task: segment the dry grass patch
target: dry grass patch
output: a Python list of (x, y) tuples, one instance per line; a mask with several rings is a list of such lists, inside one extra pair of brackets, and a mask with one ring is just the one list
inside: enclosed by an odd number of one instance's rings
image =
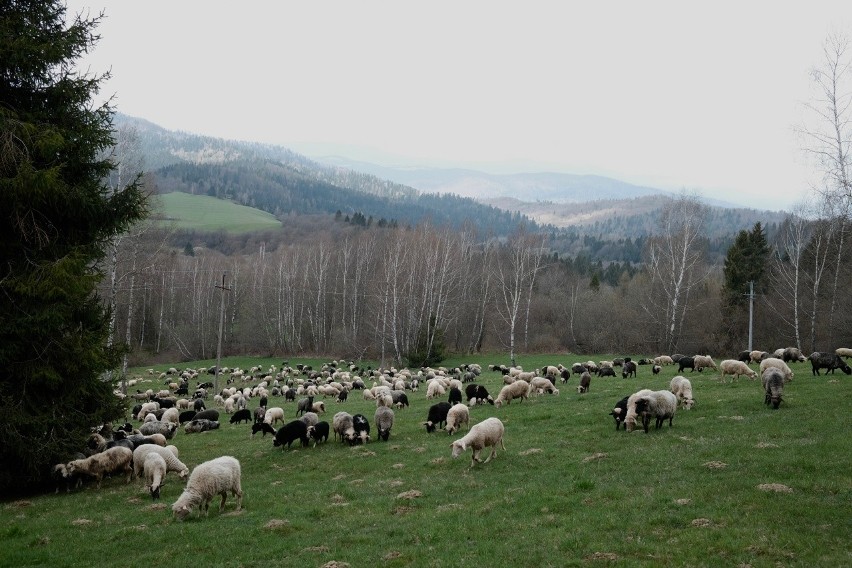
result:
[(726, 468), (728, 464), (720, 461), (709, 461), (711, 462), (706, 462), (702, 465), (707, 468), (713, 470), (717, 470)]
[(91, 524), (93, 521), (89, 519), (80, 518), (72, 521), (71, 524), (77, 526), (83, 526)]
[(679, 499), (675, 500), (675, 503), (679, 505), (687, 505), (691, 503), (691, 499), (685, 498), (681, 498), (683, 499)]
[(539, 448), (531, 448), (529, 449), (524, 451), (520, 451), (518, 455), (522, 456), (526, 456), (543, 452), (543, 450)]
[(395, 469), (401, 469), (405, 468), (405, 464), (401, 463), (397, 463), (392, 466)]
[(586, 463), (594, 461), (608, 457), (608, 454), (599, 452), (594, 454), (590, 456), (585, 457), (582, 461), (582, 463)]
[(383, 554), (382, 560), (387, 561), (389, 561), (398, 558), (402, 556), (402, 553), (398, 551), (389, 551), (389, 552), (384, 555)]
[(757, 444), (756, 443), (755, 447), (760, 449), (771, 448), (776, 448), (780, 447), (776, 444), (768, 442), (761, 442)]
[(289, 527), (290, 523), (288, 520), (278, 519), (271, 519), (265, 524), (263, 528), (267, 530), (281, 530)]
[(757, 486), (758, 489), (764, 491), (768, 492), (785, 493), (793, 493), (793, 489), (790, 487), (783, 484), (775, 483), (768, 484), (761, 484)]
[(422, 492), (418, 490), (411, 490), (401, 493), (396, 496), (397, 499), (407, 499), (409, 500), (417, 498), (422, 497)]
[(617, 561), (619, 558), (617, 554), (614, 553), (596, 552), (591, 555), (585, 557), (586, 560), (598, 560)]
[(323, 546), (316, 546), (304, 548), (302, 551), (304, 552), (327, 553), (330, 551), (329, 547), (327, 546), (321, 545)]
[(167, 508), (167, 505), (163, 503), (154, 503), (145, 508), (154, 511), (159, 511), (163, 510)]
[(32, 502), (28, 500), (18, 500), (8, 504), (6, 507), (8, 509), (18, 509), (32, 506)]
[(706, 528), (712, 526), (713, 522), (709, 519), (705, 518), (697, 518), (692, 521), (691, 524), (692, 527), (702, 528)]
[(322, 568), (350, 568), (350, 564), (345, 562), (337, 561), (328, 561)]

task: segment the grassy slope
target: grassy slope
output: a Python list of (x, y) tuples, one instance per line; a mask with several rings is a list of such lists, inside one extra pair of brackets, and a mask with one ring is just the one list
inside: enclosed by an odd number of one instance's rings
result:
[[(93, 564), (142, 566), (189, 558), (196, 565), (239, 566), (322, 566), (333, 560), (356, 566), (507, 566), (636, 565), (737, 566), (837, 566), (850, 564), (849, 534), (852, 527), (849, 423), (843, 401), (852, 394), (852, 380), (845, 376), (813, 378), (805, 365), (795, 365), (796, 380), (787, 386), (781, 410), (766, 408), (759, 384), (746, 379), (721, 385), (712, 373), (690, 374), (697, 403), (695, 410), (678, 412), (673, 425), (647, 434), (616, 432), (609, 411), (617, 400), (641, 387), (664, 389), (675, 372), (671, 366), (654, 378), (649, 367), (640, 367), (638, 379), (593, 378), (589, 394), (578, 395), (574, 376), (557, 396), (544, 396), (498, 409), (490, 405), (470, 409), (473, 423), (495, 414), (506, 424), (506, 450), (490, 463), (469, 470), (470, 453), (455, 461), (449, 455), (450, 438), (443, 432), (427, 435), (420, 425), (433, 401), (425, 400), (425, 388), (410, 394), (411, 408), (398, 410), (390, 441), (349, 448), (333, 441), (315, 448), (282, 451), (273, 447), (270, 437), (250, 439), (248, 425), (229, 425), (225, 416), (220, 431), (195, 435), (177, 434), (174, 441), (189, 467), (221, 454), (238, 456), (243, 466), (244, 510), (235, 514), (230, 496), (226, 514), (175, 522), (168, 508), (181, 492), (181, 482), (170, 473), (161, 503), (153, 506), (137, 480), (129, 487), (117, 478), (70, 495), (46, 495), (0, 506), (0, 534), (5, 540), (0, 565), (75, 565), (85, 558)], [(344, 405), (327, 400), (327, 421), (340, 409), (365, 414), (372, 424), (375, 407), (355, 392)], [(579, 358), (542, 356), (518, 359), (527, 369), (559, 361), (568, 365)], [(487, 370), (480, 381), (496, 396), (502, 379)], [(229, 359), (228, 365), (280, 364), (280, 359)], [(756, 486), (776, 482), (792, 488), (792, 493), (767, 493)], [(296, 407), (276, 399), (290, 420)], [(422, 495), (407, 500), (399, 495), (414, 489)]]
[(231, 232), (246, 232), (267, 229), (280, 228), (280, 222), (271, 214), (260, 210), (204, 195), (195, 195), (179, 192), (174, 192), (158, 196), (163, 205), (163, 225), (170, 225), (175, 222), (180, 228), (207, 231), (223, 230)]

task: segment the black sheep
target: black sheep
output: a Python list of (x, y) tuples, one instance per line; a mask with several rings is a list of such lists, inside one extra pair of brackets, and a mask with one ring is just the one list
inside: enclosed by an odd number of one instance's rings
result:
[(609, 377), (607, 376), (615, 377), (616, 375), (614, 369), (611, 367), (603, 367), (599, 368), (597, 373), (599, 377)]
[(348, 398), (348, 391), (344, 389), (340, 391), (337, 398), (337, 402), (346, 402)]
[(213, 421), (218, 421), (219, 417), (219, 411), (215, 409), (207, 409), (199, 412), (195, 415), (194, 419), (197, 420), (201, 419), (205, 419)]
[(687, 367), (693, 371), (695, 370), (695, 362), (694, 357), (681, 356), (681, 358), (677, 361), (679, 366), (678, 373), (682, 373)]
[(206, 409), (206, 407), (203, 400), (199, 398), (196, 398), (193, 403), (193, 407), (196, 412), (200, 412)]
[(276, 435), (276, 431), (270, 424), (264, 423), (255, 423), (252, 427), (252, 432), (251, 436), (253, 437), (257, 432), (263, 432), (263, 438), (268, 432), (274, 436)]
[[(626, 396), (618, 402), (610, 413), (615, 419), (616, 431), (618, 431), (620, 426), (623, 424), (626, 417), (627, 409), (627, 403), (630, 395)], [(625, 425), (625, 431), (626, 429), (626, 423)]]
[(449, 391), (448, 402), (452, 404), (462, 403), (462, 394), (461, 390), (456, 387), (451, 387)]
[(194, 410), (187, 410), (179, 413), (179, 424), (183, 424), (192, 420), (196, 416), (197, 412)]
[(361, 440), (359, 441), (364, 445), (370, 438), (369, 434), (370, 430), (370, 426), (366, 417), (362, 414), (355, 414), (353, 417), (353, 426), (355, 433), (355, 441)]
[(240, 409), (231, 416), (230, 420), (230, 424), (234, 424), (239, 423), (244, 421), (248, 424), (252, 419), (251, 412), (247, 409)]
[(747, 364), (751, 363), (750, 351), (746, 350), (747, 351), (742, 351), (738, 354), (737, 359), (738, 360)]
[(637, 368), (636, 364), (632, 361), (624, 361), (622, 369), (622, 377), (625, 378), (632, 376), (635, 379), (637, 375)]
[(296, 389), (292, 388), (287, 389), (284, 394), (285, 398), (285, 402), (288, 402), (295, 401), (296, 393)]
[(833, 373), (835, 369), (841, 369), (847, 375), (852, 374), (852, 368), (847, 364), (843, 360), (840, 356), (833, 353), (815, 352), (808, 357), (812, 365), (812, 374), (816, 376), (820, 376), (819, 369), (824, 368), (829, 372)]
[(299, 416), (303, 414), (312, 410), (313, 403), (314, 397), (310, 395), (309, 397), (298, 400), (297, 407), (296, 416)]
[(266, 408), (268, 405), (268, 398), (267, 396), (263, 396), (260, 398), (259, 405), (260, 406)]
[(563, 384), (568, 382), (570, 378), (571, 374), (569, 370), (567, 368), (563, 368), (560, 372), (561, 381)]
[(406, 393), (401, 391), (391, 391), (391, 395), (393, 400), (393, 404), (400, 408), (407, 407), (409, 406), (408, 398)]
[(429, 408), (427, 420), (424, 424), (428, 433), (434, 432), (437, 427), (443, 427), (446, 421), (447, 415), (452, 405), (447, 402), (440, 402), (433, 405)]
[(330, 426), (328, 422), (322, 421), (308, 428), (308, 434), (310, 438), (314, 440), (314, 447), (319, 441), (326, 442), (328, 438), (330, 430)]
[(282, 446), (282, 451), (285, 444), (290, 448), (293, 441), (299, 439), (303, 447), (307, 447), (309, 443), (307, 432), (308, 427), (302, 420), (294, 420), (279, 428), (275, 435), (273, 443), (274, 447)]

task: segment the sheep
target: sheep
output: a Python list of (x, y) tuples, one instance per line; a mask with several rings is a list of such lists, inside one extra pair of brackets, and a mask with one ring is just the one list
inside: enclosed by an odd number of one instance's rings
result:
[(313, 412), (306, 412), (298, 419), (303, 422), (309, 427), (314, 425), (319, 422), (319, 418), (317, 414)]
[(440, 402), (433, 405), (429, 408), (427, 419), (423, 424), (426, 428), (427, 433), (431, 433), (435, 431), (436, 427), (441, 427), (446, 421), (448, 412), (452, 406), (446, 402)]
[(726, 375), (731, 375), (733, 380), (734, 377), (738, 378), (742, 375), (745, 375), (752, 379), (756, 379), (757, 373), (753, 370), (745, 363), (739, 360), (727, 359), (729, 360), (724, 360), (720, 363), (721, 379), (723, 383)]
[(252, 429), (251, 438), (258, 432), (263, 432), (263, 438), (268, 432), (274, 436), (276, 434), (276, 430), (270, 424), (263, 422), (259, 423), (252, 424)]
[(571, 372), (575, 374), (580, 374), (588, 369), (581, 363), (577, 362), (579, 363), (574, 363), (571, 368)]
[(376, 425), (379, 439), (386, 442), (389, 438), (390, 432), (394, 422), (394, 414), (393, 410), (387, 407), (378, 407), (375, 412), (374, 417), (374, 422)]
[(695, 355), (694, 360), (695, 370), (701, 371), (705, 368), (710, 368), (714, 370), (718, 370), (716, 365), (712, 358), (708, 355)]
[(153, 421), (151, 422), (147, 422), (141, 425), (139, 429), (140, 433), (146, 436), (149, 436), (153, 434), (162, 434), (167, 439), (172, 439), (178, 426), (177, 424), (168, 422)]
[(846, 375), (852, 374), (852, 369), (839, 355), (819, 352), (813, 352), (808, 358), (811, 362), (813, 375), (818, 376), (820, 375), (819, 370), (823, 368), (833, 373), (834, 369), (842, 369)]
[[(627, 406), (629, 395), (623, 398), (618, 402), (610, 413), (614, 418), (616, 427), (616, 431), (618, 431), (620, 426), (624, 423), (626, 417), (627, 411)], [(625, 427), (626, 430), (626, 424)]]
[(179, 413), (178, 424), (183, 424), (191, 420), (196, 416), (197, 412), (194, 410), (187, 410)]
[(283, 425), (284, 419), (284, 412), (283, 408), (279, 407), (271, 407), (266, 410), (264, 417), (264, 423), (271, 425), (275, 425), (279, 420)]
[(590, 372), (586, 371), (581, 375), (579, 384), (577, 388), (578, 394), (587, 393), (589, 390), (591, 378)]
[(133, 453), (129, 448), (117, 446), (83, 459), (71, 460), (66, 466), (68, 476), (85, 474), (95, 478), (97, 482), (97, 488), (100, 488), (101, 482), (104, 475), (124, 471), (127, 475), (127, 484), (131, 480), (133, 473), (132, 463)]
[(852, 349), (848, 348), (837, 348), (835, 352), (835, 354), (839, 356), (840, 357), (847, 358), (852, 358)]
[(328, 438), (330, 427), (329, 423), (324, 420), (313, 425), (308, 426), (307, 433), (309, 439), (314, 439), (314, 448), (317, 444), (320, 441), (326, 442)]
[(637, 376), (637, 366), (635, 362), (631, 361), (624, 361), (622, 368), (622, 378), (627, 378), (631, 376), (635, 379)]
[(628, 400), (628, 410), (625, 422), (627, 431), (631, 432), (635, 427), (637, 415), (641, 415), (644, 432), (648, 432), (650, 419), (653, 415), (656, 419), (656, 429), (661, 428), (663, 422), (668, 418), (670, 427), (678, 404), (677, 398), (672, 392), (665, 390), (647, 392), (638, 397), (636, 392)]
[(254, 424), (263, 423), (266, 411), (266, 405), (261, 405), (254, 409), (253, 413), (254, 419)]
[(487, 402), (493, 405), (494, 401), (484, 386), (475, 384), (468, 384), (465, 390), (469, 406), (473, 406), (477, 404), (484, 404)]
[(653, 364), (663, 366), (672, 365), (675, 363), (671, 357), (665, 355), (661, 355), (653, 359)]
[(236, 511), (241, 509), (243, 493), (241, 487), (241, 469), (239, 461), (235, 458), (230, 456), (223, 456), (200, 464), (193, 469), (183, 493), (172, 506), (172, 510), (175, 517), (180, 520), (184, 520), (191, 512), (193, 507), (199, 506), (206, 516), (208, 512), (209, 504), (215, 495), (221, 495), (221, 502), (219, 508), (220, 514), (224, 509), (228, 491), (232, 492), (236, 499)]
[(317, 414), (321, 413), (325, 413), (325, 405), (323, 401), (318, 401), (320, 402), (315, 402), (311, 407), (311, 411)]
[(762, 381), (765, 392), (765, 405), (772, 404), (773, 409), (778, 409), (782, 400), (783, 390), (786, 379), (783, 370), (773, 367), (767, 367), (762, 373)]
[(179, 417), (180, 411), (175, 407), (170, 407), (164, 411), (161, 417), (161, 421), (175, 424), (179, 426)]
[(533, 393), (543, 392), (558, 395), (559, 391), (549, 379), (542, 377), (534, 377), (531, 381), (528, 390), (527, 396), (529, 396)]
[[(654, 392), (648, 389), (642, 389), (629, 396), (626, 405), (626, 412), (620, 416), (625, 425), (625, 428), (628, 432), (634, 429), (637, 415), (636, 410), (636, 401), (640, 398)], [(628, 422), (630, 425), (628, 428)]]
[(600, 377), (615, 377), (616, 375), (613, 366), (609, 366), (605, 367), (599, 367), (596, 374)]
[[(390, 407), (394, 405), (393, 398), (391, 392), (381, 391), (377, 393), (375, 398), (377, 407)], [(397, 391), (391, 391), (394, 392), (399, 392)]]
[(236, 424), (242, 422), (249, 423), (252, 419), (251, 411), (247, 409), (240, 409), (231, 416), (230, 421), (229, 419), (230, 424)]
[(693, 398), (691, 382), (683, 376), (674, 376), (670, 383), (670, 391), (675, 394), (682, 406), (687, 410), (691, 409), (695, 402)]
[(339, 412), (334, 415), (332, 422), (332, 429), (335, 434), (335, 440), (339, 436), (341, 442), (346, 441), (352, 444), (354, 441), (355, 434), (353, 424), (353, 419), (352, 415), (346, 412)]
[(288, 450), (294, 440), (299, 439), (303, 447), (308, 447), (309, 443), (308, 434), (308, 425), (302, 420), (297, 419), (287, 423), (277, 430), (273, 440), (273, 447), (281, 446), (283, 451), (283, 447), (286, 443)]
[(677, 362), (678, 364), (678, 373), (682, 373), (684, 370), (688, 368), (694, 371), (696, 367), (695, 359), (694, 357), (680, 356)]
[(761, 376), (767, 368), (772, 367), (777, 368), (783, 372), (785, 382), (790, 382), (793, 380), (794, 374), (787, 364), (782, 359), (774, 358), (767, 358), (760, 362), (760, 371)]
[(652, 364), (652, 374), (654, 375), (658, 375), (661, 371), (661, 366), (659, 365), (654, 364), (653, 366)]
[[(361, 444), (366, 444), (370, 439), (369, 433), (370, 431), (370, 426), (366, 417), (362, 414), (355, 414), (353, 417), (353, 428), (355, 433), (354, 442), (356, 443), (360, 441)], [(352, 445), (353, 441), (350, 441), (350, 445)]]
[(218, 410), (214, 409), (206, 409), (200, 411), (195, 415), (194, 419), (204, 419), (214, 421), (219, 421), (219, 414)]
[(448, 402), (452, 405), (462, 402), (462, 392), (459, 388), (455, 387), (451, 387), (449, 391)]
[[(481, 422), (474, 425), (465, 436), (455, 441), (450, 444), (452, 458), (458, 458), (469, 446), (473, 452), (470, 468), (473, 468), (476, 463), (486, 463), (496, 456), (496, 447), (498, 443), (505, 452), (505, 447), (503, 439), (504, 435), (504, 427), (502, 422), (496, 417), (490, 417)], [(491, 452), (488, 458), (483, 462), (479, 457), (481, 450), (491, 446)]]
[(795, 361), (798, 362), (802, 362), (806, 361), (806, 358), (797, 347), (788, 347), (783, 349), (780, 358), (785, 362)]
[(146, 482), (146, 486), (151, 494), (152, 500), (157, 500), (160, 496), (160, 489), (163, 483), (167, 469), (166, 463), (162, 456), (156, 453), (151, 453), (146, 456), (143, 467), (144, 474)]
[(186, 424), (184, 428), (186, 434), (204, 432), (220, 428), (220, 422), (206, 419), (198, 419), (196, 418)]
[(147, 402), (141, 405), (140, 409), (136, 415), (137, 420), (140, 421), (144, 420), (147, 415), (159, 409), (160, 407), (159, 403), (155, 402)]
[(469, 428), (469, 414), (468, 407), (462, 403), (457, 403), (450, 408), (447, 415), (446, 424), (446, 428), (448, 435), (452, 435), (455, 431), (459, 430), (462, 424), (466, 424)]
[[(58, 463), (52, 469), (51, 476), (56, 482), (56, 486), (55, 493), (59, 493), (61, 486), (64, 486), (66, 493), (81, 486), (83, 482), (82, 476), (79, 471), (73, 476), (68, 473), (68, 468), (66, 463)], [(81, 459), (85, 458), (84, 454), (79, 454)]]
[(494, 403), (497, 408), (501, 407), (504, 402), (508, 405), (513, 398), (518, 398), (522, 401), (526, 398), (529, 390), (529, 384), (525, 381), (519, 380), (511, 384), (506, 385), (502, 388), (497, 398)]
[(770, 355), (767, 352), (758, 350), (752, 350), (749, 354), (750, 362), (755, 363), (759, 363), (765, 358)]
[(141, 477), (144, 467), (144, 462), (147, 456), (153, 453), (160, 455), (164, 460), (166, 464), (166, 472), (170, 471), (177, 472), (181, 479), (185, 478), (189, 473), (189, 469), (184, 463), (179, 460), (175, 446), (164, 447), (147, 444), (136, 448), (132, 453), (133, 467), (133, 472), (136, 477)]
[(299, 416), (305, 412), (309, 411), (313, 405), (313, 396), (308, 396), (307, 398), (303, 398), (298, 401), (297, 405), (296, 416)]
[(427, 387), (427, 393), (426, 398), (431, 399), (445, 394), (445, 389), (443, 385), (440, 381), (434, 379), (429, 381)]
[(397, 406), (399, 408), (408, 407), (409, 403), (407, 395), (405, 392), (397, 391), (392, 391), (391, 396), (393, 401), (393, 405)]

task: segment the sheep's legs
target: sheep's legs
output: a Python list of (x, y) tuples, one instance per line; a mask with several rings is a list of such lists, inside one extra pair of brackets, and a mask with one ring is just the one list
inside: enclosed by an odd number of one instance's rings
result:
[(220, 513), (224, 510), (227, 497), (227, 491), (223, 491), (219, 494), (221, 495), (221, 500), (219, 508)]

